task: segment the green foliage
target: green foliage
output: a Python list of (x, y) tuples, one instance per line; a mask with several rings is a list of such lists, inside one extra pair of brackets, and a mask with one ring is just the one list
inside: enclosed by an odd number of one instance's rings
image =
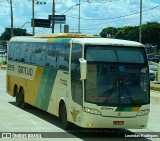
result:
[[(24, 36), (31, 36), (31, 34), (28, 34), (26, 31), (28, 30), (24, 29), (21, 30), (21, 28), (14, 28), (13, 30), (14, 36), (21, 36), (21, 34)], [(3, 40), (10, 40), (11, 36), (11, 28), (5, 28), (5, 30), (1, 35), (0, 39)]]
[(2, 61), (4, 62), (0, 62), (0, 65), (6, 65), (7, 63), (7, 61)]
[(100, 36), (102, 37), (106, 37), (110, 35), (110, 36), (114, 38), (114, 37), (118, 30), (117, 28), (109, 27), (110, 28), (106, 28), (101, 31)]
[[(113, 32), (114, 38), (121, 39), (136, 41), (139, 41), (139, 26), (126, 26), (122, 28), (115, 28), (111, 27), (105, 28), (101, 31), (100, 35), (102, 36), (100, 37), (106, 37), (106, 33), (107, 35), (108, 33), (112, 35)], [(147, 23), (142, 25), (142, 42), (143, 44), (150, 43), (148, 44), (158, 45), (159, 49), (160, 47), (160, 23), (154, 22), (149, 22)]]
[(131, 26), (128, 26), (124, 27), (118, 30), (118, 31), (115, 36), (115, 38), (120, 39), (130, 40), (134, 41), (138, 41), (139, 37), (138, 38), (139, 34), (139, 30), (138, 26), (133, 26), (135, 27)]
[(160, 47), (160, 24), (156, 22), (149, 22), (146, 24), (142, 25), (142, 42), (145, 43), (149, 43), (155, 45), (159, 45)]

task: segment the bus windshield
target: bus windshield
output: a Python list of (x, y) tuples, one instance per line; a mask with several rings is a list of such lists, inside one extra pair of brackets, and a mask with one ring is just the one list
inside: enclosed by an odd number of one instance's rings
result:
[(113, 47), (97, 46), (87, 46), (86, 51), (87, 51), (86, 56), (87, 61), (109, 62), (118, 62), (135, 63), (144, 63), (146, 61), (144, 57), (144, 55), (143, 48), (123, 47)]
[(145, 57), (143, 48), (125, 47), (122, 48), (118, 47), (112, 47), (90, 46), (86, 46), (85, 55), (87, 62), (87, 78), (85, 81), (85, 101), (88, 102), (103, 105), (130, 105), (135, 106), (149, 103), (149, 84), (148, 69), (146, 61), (146, 57)]

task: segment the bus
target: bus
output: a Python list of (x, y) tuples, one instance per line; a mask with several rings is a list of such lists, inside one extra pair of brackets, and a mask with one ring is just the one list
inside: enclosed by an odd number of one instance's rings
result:
[(107, 38), (96, 38), (90, 35), (80, 34), (63, 33), (59, 34), (48, 34), (36, 35), (32, 37), (12, 37), (9, 44), (6, 88), (8, 93), (15, 98), (17, 107), (25, 108), (27, 104), (34, 106), (58, 117), (59, 118), (64, 129), (69, 129), (70, 125), (75, 125), (84, 128), (124, 128), (137, 129), (146, 128), (150, 110), (150, 87), (148, 63), (144, 47), (142, 44), (137, 42), (124, 40)]

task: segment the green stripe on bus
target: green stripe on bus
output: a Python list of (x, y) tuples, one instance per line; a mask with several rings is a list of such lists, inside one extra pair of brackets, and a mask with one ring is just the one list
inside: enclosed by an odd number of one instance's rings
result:
[(58, 38), (57, 38), (53, 41), (56, 42), (65, 43), (69, 43), (71, 39)]
[(50, 68), (44, 68), (41, 81), (40, 82), (38, 93), (38, 95), (36, 101), (36, 107), (40, 108), (46, 111), (47, 111), (49, 103), (49, 102), (51, 95), (55, 80), (57, 72), (57, 70)]
[(132, 111), (132, 108), (134, 107), (119, 107), (115, 110), (117, 111), (121, 111), (125, 112)]
[(69, 43), (71, 39), (62, 39), (62, 41), (60, 42), (65, 43)]

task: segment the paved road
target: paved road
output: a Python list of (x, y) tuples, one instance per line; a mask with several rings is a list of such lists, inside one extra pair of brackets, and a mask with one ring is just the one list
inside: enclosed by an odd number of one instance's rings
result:
[[(71, 133), (64, 131), (61, 127), (59, 122), (57, 118), (45, 112), (33, 107), (26, 110), (23, 110), (15, 106), (15, 98), (12, 97), (7, 94), (5, 89), (6, 85), (6, 80), (5, 74), (6, 76), (6, 71), (4, 70), (0, 70), (0, 132), (4, 133), (7, 132), (7, 133), (11, 132), (14, 137), (18, 136), (18, 135), (12, 133), (18, 132), (23, 132), (23, 133), (19, 135), (25, 137), (30, 135), (26, 133), (28, 132), (49, 132), (51, 133), (43, 134), (37, 134), (37, 136), (54, 136), (54, 138), (38, 139), (23, 139), (24, 140), (39, 140), (37, 141), (42, 140), (42, 141), (47, 140), (63, 140), (67, 141), (74, 140), (95, 141), (104, 141), (108, 140), (113, 141), (119, 140), (117, 141), (132, 141), (130, 140), (137, 141), (159, 141), (160, 139), (160, 138), (119, 138), (121, 139), (116, 138), (112, 138), (120, 134), (121, 135), (125, 136), (125, 133), (121, 133), (124, 132), (130, 132), (128, 133), (135, 132), (151, 132), (151, 134), (155, 132), (159, 132), (159, 137), (160, 137), (160, 109), (159, 111), (160, 103), (160, 92), (152, 91), (151, 92), (151, 109), (149, 121), (148, 128), (144, 129), (128, 130), (121, 130), (117, 131), (111, 130), (96, 130), (92, 131), (88, 130), (86, 134), (82, 133), (87, 131), (81, 129), (82, 132)], [(21, 141), (22, 139), (5, 139), (6, 140), (19, 140)], [(0, 140), (5, 140), (1, 138), (0, 139)], [(90, 133), (90, 132), (94, 132), (95, 133)], [(32, 135), (31, 133), (30, 136)]]

